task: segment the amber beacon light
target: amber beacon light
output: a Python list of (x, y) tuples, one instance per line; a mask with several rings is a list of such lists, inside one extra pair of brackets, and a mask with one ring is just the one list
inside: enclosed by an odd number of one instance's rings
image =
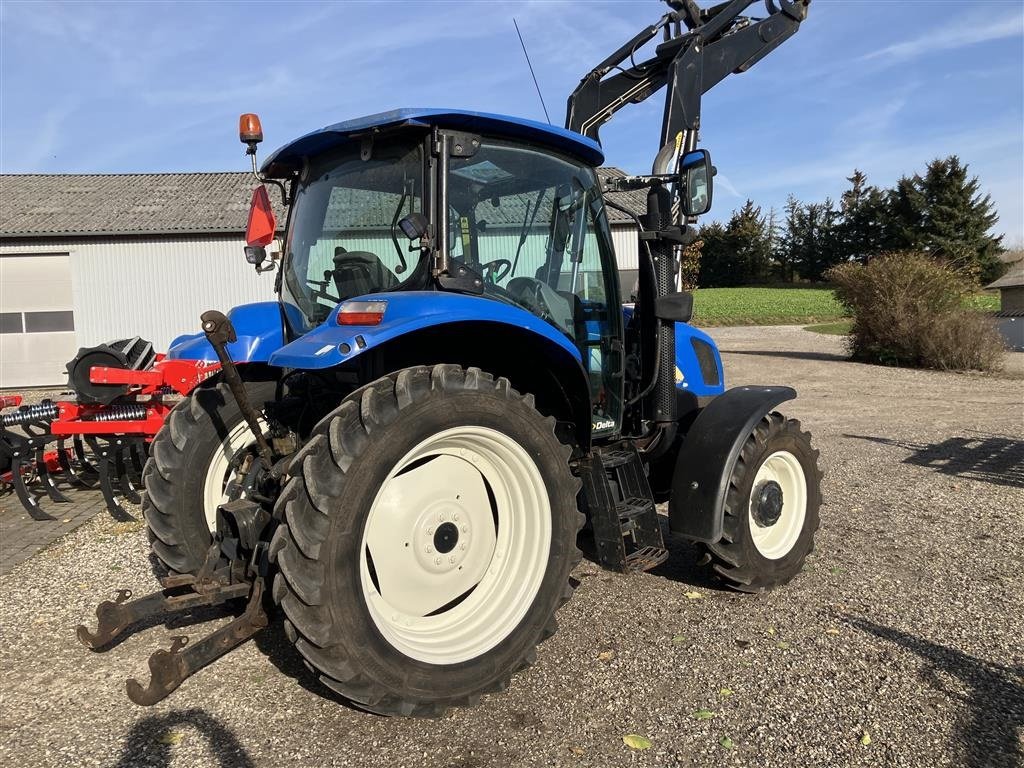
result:
[(240, 116), (239, 121), (239, 137), (241, 142), (249, 145), (251, 151), (255, 151), (255, 145), (263, 141), (263, 134), (259, 116), (253, 113), (245, 113)]

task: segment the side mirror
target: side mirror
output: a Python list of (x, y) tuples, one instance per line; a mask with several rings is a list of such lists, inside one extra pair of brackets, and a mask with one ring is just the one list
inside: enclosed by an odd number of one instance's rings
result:
[(682, 211), (688, 216), (697, 216), (708, 212), (711, 208), (712, 200), (714, 168), (711, 163), (710, 153), (703, 148), (686, 154), (681, 160), (679, 173), (682, 191), (681, 196)]
[(410, 241), (423, 238), (428, 233), (429, 227), (429, 223), (425, 215), (417, 211), (406, 216), (399, 220), (398, 226)]
[(247, 263), (256, 266), (258, 270), (267, 257), (266, 247), (260, 245), (247, 245), (244, 249), (245, 256)]

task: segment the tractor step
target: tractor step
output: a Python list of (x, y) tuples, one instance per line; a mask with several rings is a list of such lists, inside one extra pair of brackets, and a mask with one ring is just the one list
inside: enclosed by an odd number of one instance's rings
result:
[(669, 555), (668, 550), (662, 547), (645, 547), (627, 555), (626, 560), (628, 572), (649, 570), (661, 564), (667, 560)]
[(580, 461), (579, 472), (583, 485), (583, 505), (592, 529), (597, 559), (602, 567), (619, 572), (632, 572), (648, 570), (664, 562), (669, 555), (664, 543), (655, 503), (639, 455), (630, 444), (603, 450), (596, 450)]

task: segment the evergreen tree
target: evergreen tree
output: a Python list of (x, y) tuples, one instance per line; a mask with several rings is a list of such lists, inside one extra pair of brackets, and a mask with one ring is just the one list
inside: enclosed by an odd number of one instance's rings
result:
[(971, 272), (984, 282), (996, 279), (1003, 269), (997, 255), (1002, 251), (1001, 238), (987, 234), (999, 219), (990, 195), (982, 195), (977, 177), (968, 178), (968, 169), (955, 154), (943, 159), (936, 159), (929, 163), (924, 174), (901, 178), (889, 196), (888, 246), (895, 250), (919, 250)]
[(752, 201), (748, 200), (739, 210), (733, 212), (729, 222), (725, 225), (716, 222), (706, 225), (701, 229), (699, 237), (703, 244), (700, 266), (699, 284), (703, 287), (734, 286), (766, 281), (769, 275), (771, 259), (771, 242), (766, 225), (766, 218)]
[(925, 200), (918, 188), (919, 175), (912, 178), (901, 177), (894, 188), (888, 191), (886, 196), (888, 213), (884, 221), (885, 234), (884, 238), (886, 250), (894, 251), (917, 250), (923, 249), (923, 224), (925, 216)]
[(742, 207), (734, 213), (727, 227), (728, 232), (740, 263), (740, 278), (743, 284), (766, 282), (768, 278), (771, 258), (771, 239), (767, 226), (767, 218), (762, 215), (761, 208), (748, 199)]
[(698, 283), (700, 287), (717, 287), (738, 284), (731, 281), (737, 270), (735, 255), (728, 238), (725, 226), (718, 222), (712, 222), (701, 227), (698, 239), (703, 243), (699, 268)]
[(815, 281), (821, 280), (825, 271), (843, 259), (837, 228), (838, 211), (829, 197), (822, 203), (803, 204), (791, 196), (786, 205), (786, 220), (781, 250), (781, 259), (789, 271), (791, 280), (794, 271), (803, 279)]
[(840, 213), (841, 219), (837, 227), (836, 244), (840, 251), (840, 260), (866, 263), (868, 259), (887, 250), (886, 211), (887, 202), (885, 194), (876, 187), (868, 184), (866, 175), (856, 168), (851, 176), (846, 179), (852, 186), (842, 194), (840, 201)]
[(781, 227), (776, 209), (771, 207), (766, 218), (765, 229), (767, 241), (767, 246), (768, 261), (766, 275), (767, 280), (779, 279), (779, 254), (781, 247), (781, 240), (780, 231)]
[(795, 260), (800, 247), (799, 243), (801, 230), (800, 219), (803, 207), (799, 200), (793, 195), (789, 195), (784, 210), (785, 218), (781, 229), (781, 233), (774, 257), (779, 278), (784, 282), (793, 282)]

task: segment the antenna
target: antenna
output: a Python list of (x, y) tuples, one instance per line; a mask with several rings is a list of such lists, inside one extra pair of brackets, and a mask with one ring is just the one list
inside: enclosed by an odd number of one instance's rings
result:
[(542, 105), (546, 120), (550, 125), (551, 122), (533, 67), (522, 36), (515, 18), (513, 16), (513, 22), (527, 62), (537, 93)]

